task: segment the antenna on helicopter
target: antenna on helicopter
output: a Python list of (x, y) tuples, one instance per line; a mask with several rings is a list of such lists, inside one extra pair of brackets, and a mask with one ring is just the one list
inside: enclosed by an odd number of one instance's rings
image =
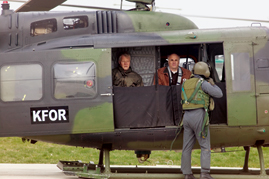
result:
[(5, 10), (9, 10), (10, 6), (8, 2), (9, 1), (3, 1), (2, 5), (2, 9)]
[(155, 6), (155, 0), (126, 0), (130, 2), (134, 2), (136, 3), (136, 7), (133, 9), (130, 10), (135, 10), (140, 11), (138, 10), (146, 11), (150, 11), (150, 8), (147, 6), (150, 5), (152, 6), (152, 10), (154, 9), (153, 6)]
[(8, 2), (9, 1), (3, 1), (2, 6), (1, 4), (2, 10), (2, 11), (1, 15), (5, 15), (10, 14), (14, 11), (10, 10), (10, 6)]
[(121, 0), (120, 10), (122, 10), (122, 8), (123, 0)]

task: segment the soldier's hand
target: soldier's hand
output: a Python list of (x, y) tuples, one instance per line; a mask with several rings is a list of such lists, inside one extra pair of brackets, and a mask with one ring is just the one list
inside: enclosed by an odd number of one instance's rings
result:
[(215, 84), (212, 78), (210, 78), (207, 80), (211, 85), (215, 85)]

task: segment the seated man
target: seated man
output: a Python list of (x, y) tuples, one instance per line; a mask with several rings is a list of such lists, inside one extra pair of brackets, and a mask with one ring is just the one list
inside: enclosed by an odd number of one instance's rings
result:
[(113, 69), (112, 74), (113, 85), (115, 86), (124, 87), (137, 87), (144, 86), (143, 84), (142, 77), (131, 69), (130, 64), (131, 57), (130, 54), (126, 53), (124, 53), (119, 57), (118, 64), (119, 62), (119, 66), (118, 67)]
[[(192, 73), (188, 70), (179, 66), (179, 62), (180, 58), (177, 54), (174, 53), (168, 56), (168, 67), (165, 67), (158, 69), (158, 84), (161, 85), (167, 86), (176, 85), (182, 84), (185, 79), (189, 79)], [(154, 83), (155, 85), (155, 81), (154, 79)]]

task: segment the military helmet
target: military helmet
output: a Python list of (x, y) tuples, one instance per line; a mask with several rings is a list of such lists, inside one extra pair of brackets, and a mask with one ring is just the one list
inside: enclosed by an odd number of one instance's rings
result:
[(198, 75), (202, 75), (207, 78), (210, 76), (210, 70), (208, 64), (204, 62), (198, 62), (194, 65), (193, 69), (193, 73)]

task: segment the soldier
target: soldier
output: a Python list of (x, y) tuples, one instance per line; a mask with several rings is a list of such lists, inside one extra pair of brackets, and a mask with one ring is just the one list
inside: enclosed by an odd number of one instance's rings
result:
[(193, 71), (194, 75), (191, 76), (191, 78), (185, 81), (182, 86), (182, 107), (185, 113), (183, 119), (184, 134), (183, 135), (183, 144), (181, 164), (181, 169), (186, 179), (195, 179), (192, 173), (191, 168), (191, 153), (194, 145), (197, 139), (201, 148), (201, 172), (200, 179), (213, 179), (209, 173), (210, 171), (210, 160), (211, 156), (210, 141), (210, 133), (208, 127), (209, 121), (208, 112), (210, 101), (210, 96), (218, 98), (222, 97), (222, 92), (220, 88), (214, 84), (213, 79), (209, 78), (210, 72), (208, 64), (204, 62), (199, 62), (194, 65)]
[(126, 53), (124, 53), (119, 57), (118, 64), (119, 62), (119, 66), (118, 67), (113, 69), (112, 74), (113, 85), (115, 86), (124, 87), (137, 87), (144, 86), (143, 84), (142, 77), (131, 69), (130, 64), (131, 57), (130, 54)]
[[(183, 79), (189, 79), (191, 75), (191, 72), (188, 70), (179, 66), (180, 57), (176, 54), (174, 53), (168, 56), (168, 67), (165, 67), (158, 69), (158, 84), (161, 85), (167, 86), (176, 85), (183, 84), (181, 83), (185, 80)], [(155, 85), (155, 81), (154, 79), (154, 83)]]

